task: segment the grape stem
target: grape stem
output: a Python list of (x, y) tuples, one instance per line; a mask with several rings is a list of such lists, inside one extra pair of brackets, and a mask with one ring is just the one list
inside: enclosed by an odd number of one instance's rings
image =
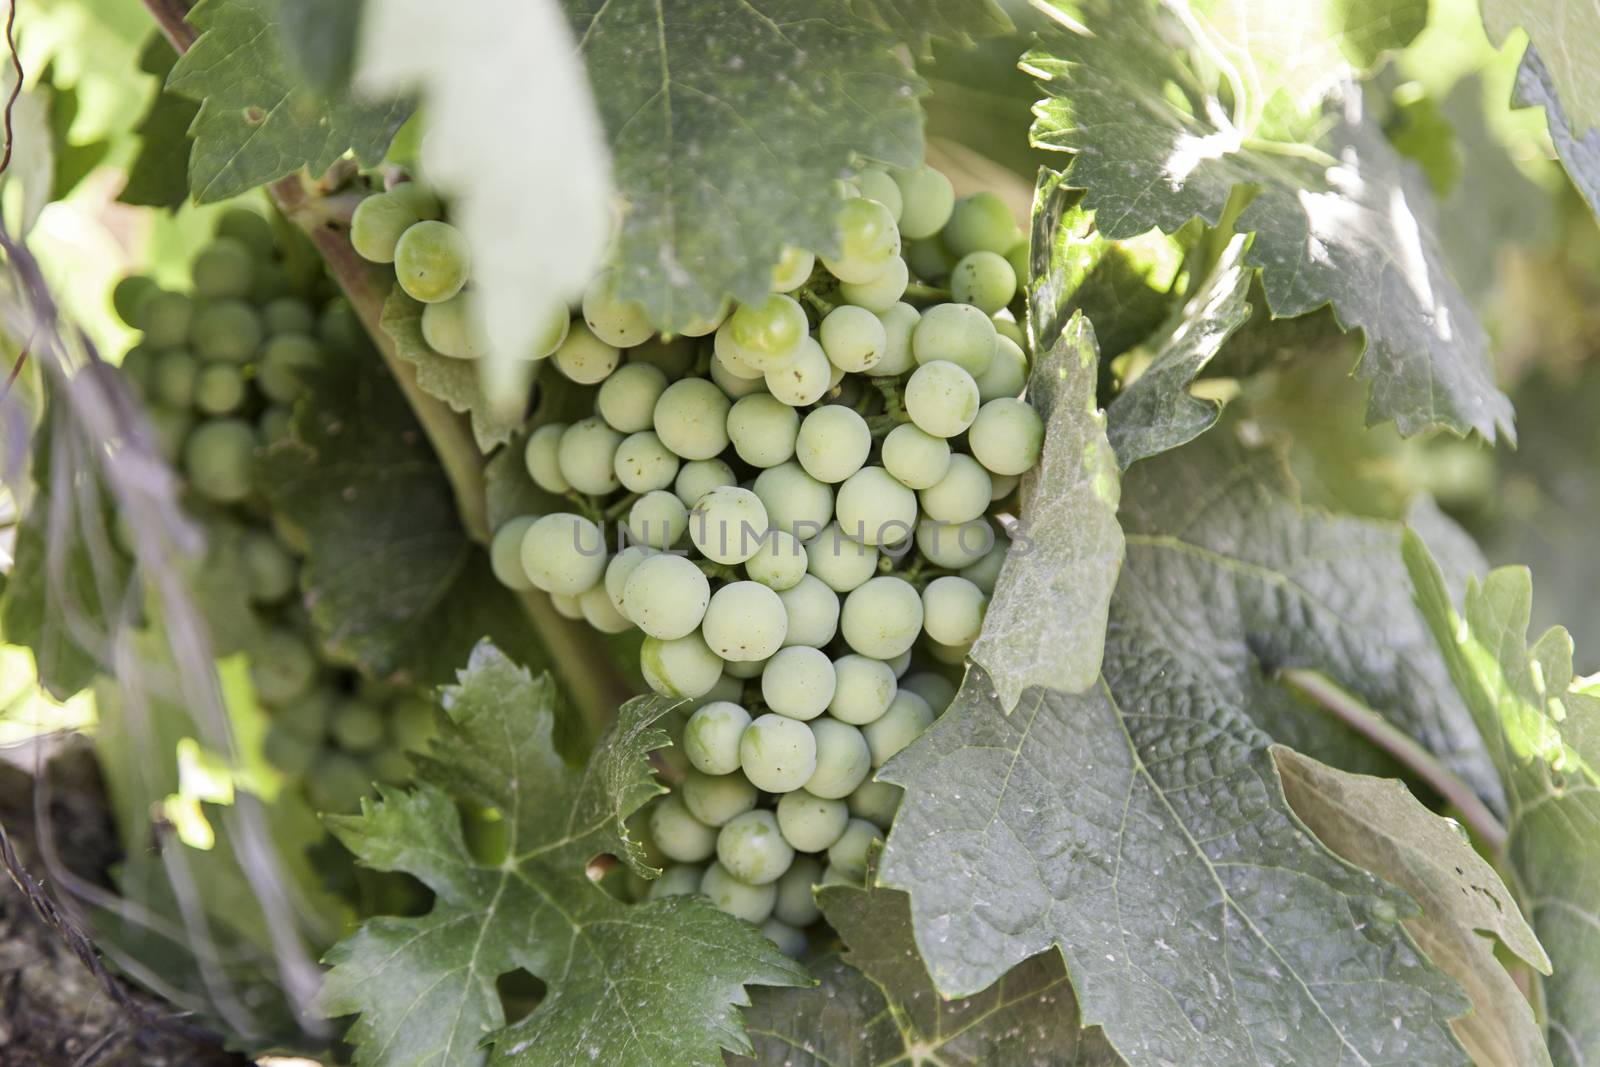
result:
[(699, 569), (708, 577), (730, 582), (738, 581), (741, 577), (734, 568), (711, 560), (702, 558), (694, 561)]
[(949, 302), (951, 298), (950, 289), (942, 287), (913, 282), (908, 284), (902, 298), (905, 302), (915, 304), (919, 303), (926, 304)]
[(796, 295), (803, 301), (811, 306), (820, 318), (824, 318), (839, 306), (812, 290), (809, 285), (797, 290)]

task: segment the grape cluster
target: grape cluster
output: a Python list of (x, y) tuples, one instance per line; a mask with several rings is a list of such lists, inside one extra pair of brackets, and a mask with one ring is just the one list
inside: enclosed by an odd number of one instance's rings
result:
[[(1043, 422), (1023, 397), (1029, 362), (1013, 312), (1028, 244), (1003, 201), (987, 192), (957, 200), (945, 175), (926, 168), (896, 175), (869, 169), (852, 183), (838, 217), (839, 255), (786, 251), (763, 301), (732, 306), (670, 338), (656, 337), (641, 306), (619, 297), (613, 269), (594, 278), (574, 316), (561, 309), (531, 356), (592, 393), (592, 416), (535, 426), (525, 444), (526, 471), (540, 490), (573, 501), (572, 510), (514, 518), (494, 533), (490, 560), (504, 585), (549, 593), (560, 613), (608, 633), (642, 630), (641, 672), (656, 693), (689, 701), (667, 721), (676, 743), (667, 756), (679, 786), (648, 809), (649, 840), (669, 867), (649, 893), (701, 892), (793, 951), (805, 942), (801, 929), (817, 917), (810, 886), (864, 875), (869, 848), (893, 818), (899, 790), (871, 779), (875, 770), (927, 728), (954, 693), (937, 666), (959, 664), (977, 638), (1007, 544), (994, 514), (1041, 452)], [(395, 264), (399, 286), (424, 304), (423, 335), (441, 354), (469, 359), (483, 348), (469, 339), (470, 257), (459, 232), (418, 210), (404, 187), (366, 199), (354, 215), (353, 242), (368, 259)]]
[(264, 753), (284, 774), (303, 780), (311, 799), (324, 811), (351, 811), (374, 780), (405, 781), (411, 772), (403, 750), (417, 748), (432, 726), (432, 708), (405, 690), (377, 685), (323, 659), (298, 597), (303, 539), (289, 521), (271, 511), (252, 486), (251, 469), (256, 450), (288, 435), (291, 406), (306, 388), (304, 373), (330, 357), (370, 356), (368, 339), (331, 282), (320, 273), (298, 280), (291, 275), (283, 246), (290, 238), (257, 212), (239, 208), (221, 214), (214, 239), (193, 259), (190, 291), (168, 291), (146, 276), (124, 278), (113, 291), (114, 309), (143, 336), (122, 358), (121, 372), (141, 397), (159, 445), (184, 473), (192, 511), (208, 525), (214, 540), (235, 535), (239, 577), (256, 623), (249, 653), (256, 694), (273, 717)]

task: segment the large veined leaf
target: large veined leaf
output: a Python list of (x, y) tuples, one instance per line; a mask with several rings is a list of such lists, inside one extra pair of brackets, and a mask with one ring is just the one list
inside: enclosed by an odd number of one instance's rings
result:
[(993, 0), (853, 0), (853, 9), (862, 16), (880, 21), (901, 41), (906, 42), (919, 57), (928, 54), (933, 40), (938, 39), (970, 45), (974, 39), (1010, 33), (1014, 27), (1004, 8)]
[(1588, 2), (1542, 2), (1538, 0), (1482, 0), (1481, 5), (1485, 30), (1499, 44), (1515, 29), (1524, 29), (1530, 38), (1530, 50), (1537, 49), (1544, 62), (1544, 79), (1551, 90), (1551, 97), (1559, 102), (1572, 134), (1582, 138), (1600, 124), (1600, 7)]
[(1542, 106), (1545, 111), (1551, 137), (1562, 161), (1575, 186), (1583, 195), (1595, 213), (1600, 216), (1600, 129), (1581, 130), (1575, 127), (1554, 85), (1551, 70), (1535, 49), (1530, 46), (1517, 73), (1516, 90), (1517, 103), (1524, 106)]
[(197, 202), (210, 202), (235, 196), (306, 166), (318, 176), (349, 150), (368, 167), (378, 164), (409, 109), (399, 102), (360, 102), (344, 91), (322, 98), (308, 91), (298, 69), (284, 52), (279, 0), (202, 0), (187, 18), (202, 33), (172, 70), (167, 87), (202, 102), (191, 130), (194, 140), (189, 162), (189, 186)]
[(370, 676), (428, 683), (448, 680), (479, 639), (489, 635), (523, 662), (538, 665), (543, 654), (514, 595), (495, 580), (484, 552), (464, 534), (451, 488), (403, 397), (377, 359), (350, 360), (319, 370), (311, 396), (296, 407), (292, 434), (261, 457), (257, 481), (278, 511), (303, 533), (309, 547), (301, 579), (311, 619), (329, 654)]
[(140, 69), (159, 78), (149, 106), (135, 130), (139, 138), (139, 149), (128, 169), (127, 179), (118, 199), (129, 204), (175, 208), (186, 200), (189, 192), (188, 171), (191, 148), (189, 132), (199, 108), (193, 101), (167, 89), (164, 83), (178, 57), (164, 36), (154, 32), (140, 52)]
[[(1244, 262), (1262, 268), (1265, 293), (1275, 315), (1299, 315), (1330, 302), (1343, 327), (1364, 332), (1367, 349), (1355, 373), (1370, 384), (1369, 421), (1393, 420), (1407, 434), (1432, 426), (1512, 437), (1510, 404), (1494, 385), (1484, 331), (1446, 269), (1436, 240), (1432, 194), (1368, 118), (1342, 50), (1363, 54), (1404, 42), (1405, 34), (1362, 36), (1350, 25), (1325, 44), (1303, 44), (1283, 18), (1303, 7), (1262, 1), (1200, 6), (1198, 14), (1186, 0), (1093, 0), (1080, 15), (1088, 32), (1061, 30), (1024, 59), (1048, 95), (1037, 107), (1035, 143), (1074, 154), (1070, 181), (1087, 189), (1085, 204), (1107, 237), (1128, 237), (1156, 226), (1171, 234), (1195, 216), (1218, 225), (1236, 186), (1248, 186), (1254, 194), (1234, 225), (1255, 234)], [(1326, 10), (1375, 13), (1374, 8), (1329, 3)]]
[(474, 437), (480, 449), (487, 453), (496, 446), (507, 442), (522, 420), (523, 412), (512, 406), (490, 404), (475, 361), (446, 357), (433, 350), (424, 339), (421, 328), (423, 305), (409, 297), (397, 284), (392, 287), (383, 307), (381, 326), (393, 341), (396, 354), (416, 367), (418, 385), (426, 392), (444, 401), (455, 411), (468, 414)]
[[(750, 1051), (735, 1005), (747, 1003), (745, 984), (793, 985), (805, 982), (804, 970), (781, 955), (755, 928), (720, 912), (699, 896), (676, 896), (630, 906), (608, 895), (587, 876), (586, 867), (597, 854), (614, 855), (646, 874), (642, 849), (623, 822), (661, 789), (652, 776), (647, 753), (668, 743), (666, 734), (652, 724), (672, 706), (660, 698), (630, 702), (582, 768), (566, 763), (555, 747), (555, 687), (547, 676), (536, 680), (489, 645), (482, 645), (445, 698), (450, 720), (419, 762), (419, 785), (409, 792), (387, 791), (360, 816), (331, 818), (330, 827), (367, 867), (411, 873), (436, 892), (433, 910), (415, 918), (372, 918), (334, 950), (320, 1006), (331, 1015), (362, 1013), (349, 1034), (360, 1065), (567, 1065), (578, 1055), (594, 1063), (721, 1064), (720, 1049)], [(464, 836), (455, 797), (491, 807), (505, 820), (504, 859), (474, 857)], [(495, 981), (520, 968), (546, 981), (548, 993), (530, 1015), (507, 1027)]]
[(863, 158), (900, 166), (920, 164), (923, 147), (917, 96), (924, 86), (893, 52), (894, 36), (852, 14), (850, 0), (707, 0), (668, 8), (653, 0), (566, 0), (609, 138), (624, 212), (618, 247), (621, 294), (640, 301), (658, 326), (672, 331), (716, 312), (727, 293), (743, 300), (762, 299), (785, 244), (829, 253), (838, 249), (834, 221), (842, 194), (835, 185)]
[(1583, 1067), (1600, 1057), (1600, 942), (1600, 772), (1600, 690), (1592, 680), (1573, 678), (1571, 637), (1558, 626), (1546, 631), (1531, 647), (1527, 642), (1532, 598), (1530, 573), (1523, 567), (1500, 568), (1469, 588), (1460, 614), (1452, 607), (1443, 580), (1420, 538), (1409, 536), (1404, 547), (1415, 597), (1449, 663), (1452, 677), (1471, 707), (1505, 782), (1509, 813), (1507, 854), (1533, 925), (1554, 967), (1543, 988), (1551, 1059), (1559, 1067)]
[(1335, 853), (1406, 891), (1420, 904), (1420, 912), (1403, 923), (1424, 954), (1461, 984), (1473, 1002), (1473, 1012), (1453, 1022), (1457, 1037), (1478, 1064), (1549, 1066), (1551, 1057), (1528, 1000), (1495, 956), (1495, 941), (1546, 975), (1551, 965), (1510, 890), (1454, 823), (1429, 811), (1398, 781), (1348, 774), (1277, 745), (1272, 750), (1287, 798), (1296, 815)]
[(1082, 1028), (1060, 955), (1052, 950), (1025, 961), (976, 996), (947, 1000), (939, 996), (915, 947), (907, 895), (892, 889), (831, 885), (816, 891), (820, 907), (849, 950), (811, 963), (822, 984), (813, 989), (763, 989), (756, 992), (746, 1018), (757, 1052), (750, 1062), (771, 1067), (886, 1067), (924, 1062), (953, 1067), (1037, 1064), (1053, 1067), (1118, 1067), (1123, 1063), (1097, 1030)]

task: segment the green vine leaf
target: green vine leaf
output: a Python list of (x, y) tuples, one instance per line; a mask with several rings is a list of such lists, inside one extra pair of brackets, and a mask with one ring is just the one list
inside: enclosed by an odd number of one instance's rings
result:
[(1517, 73), (1515, 96), (1519, 106), (1541, 106), (1545, 111), (1550, 134), (1562, 162), (1574, 185), (1584, 197), (1595, 214), (1600, 216), (1600, 129), (1589, 129), (1581, 133), (1570, 119), (1556, 88), (1551, 70), (1533, 46), (1526, 53)]
[(842, 195), (835, 182), (851, 174), (860, 158), (897, 166), (917, 166), (924, 154), (918, 96), (925, 86), (893, 53), (893, 37), (851, 13), (849, 0), (703, 0), (663, 18), (655, 0), (568, 0), (566, 5), (610, 140), (618, 189), (627, 204), (618, 245), (620, 295), (640, 301), (657, 327), (672, 332), (715, 313), (727, 295), (749, 301), (763, 299), (785, 245), (832, 253), (838, 248), (834, 220)]
[(1574, 678), (1571, 635), (1554, 626), (1529, 647), (1527, 636), (1532, 607), (1531, 575), (1526, 567), (1504, 567), (1469, 585), (1461, 613), (1453, 607), (1442, 575), (1419, 536), (1407, 533), (1404, 550), (1417, 605), (1432, 628), (1455, 683), (1467, 701), (1506, 785), (1510, 839), (1506, 850), (1536, 932), (1553, 965), (1553, 975), (1543, 982), (1548, 1044), (1555, 1067), (1579, 1067), (1600, 1057), (1600, 1019), (1593, 1007), (1600, 999), (1600, 852), (1594, 844), (1600, 832), (1600, 689), (1593, 680)]
[(153, 32), (140, 53), (139, 69), (159, 79), (148, 107), (135, 130), (139, 140), (138, 152), (129, 166), (127, 179), (117, 199), (125, 203), (143, 206), (176, 208), (187, 199), (189, 191), (187, 174), (191, 149), (189, 131), (199, 110), (194, 102), (165, 88), (166, 79), (177, 60), (177, 54), (163, 35)]
[(1172, 234), (1196, 216), (1216, 226), (1236, 186), (1255, 191), (1236, 223), (1238, 231), (1255, 233), (1244, 262), (1262, 269), (1265, 292), (1275, 316), (1297, 316), (1330, 302), (1343, 327), (1363, 330), (1367, 344), (1356, 374), (1370, 384), (1369, 421), (1393, 420), (1408, 435), (1435, 425), (1513, 439), (1511, 407), (1492, 380), (1487, 336), (1446, 267), (1435, 232), (1433, 199), (1422, 176), (1410, 170), (1364, 110), (1346, 53), (1366, 59), (1407, 40), (1408, 18), (1386, 23), (1365, 5), (1328, 5), (1329, 17), (1348, 10), (1373, 18), (1305, 45), (1302, 8), (1259, 0), (1209, 5), (1197, 13), (1186, 0), (1091, 0), (1078, 15), (1088, 32), (1058, 31), (1024, 59), (1048, 96), (1036, 106), (1035, 144), (1074, 154), (1069, 180), (1086, 189), (1085, 205), (1106, 237), (1129, 238), (1154, 226)]
[(977, 39), (1003, 35), (1014, 31), (1014, 24), (1002, 6), (994, 0), (854, 0), (855, 13), (884, 25), (899, 40), (905, 42), (917, 57), (927, 57), (935, 39), (969, 46)]
[(437, 353), (424, 339), (421, 328), (423, 305), (409, 297), (397, 285), (392, 287), (382, 309), (381, 327), (394, 343), (396, 355), (417, 367), (417, 384), (427, 393), (443, 401), (455, 412), (468, 414), (474, 437), (481, 451), (486, 453), (509, 441), (521, 422), (521, 412), (501, 410), (506, 406), (491, 404), (485, 393), (478, 361), (450, 358)]
[(1506, 37), (1519, 27), (1527, 32), (1530, 42), (1528, 55), (1537, 50), (1542, 79), (1549, 88), (1550, 99), (1558, 103), (1573, 136), (1582, 138), (1600, 124), (1600, 40), (1600, 8), (1588, 3), (1544, 3), (1537, 0), (1480, 0), (1485, 29), (1497, 46), (1505, 44)]
[(1457, 1037), (1477, 1063), (1550, 1067), (1550, 1054), (1526, 997), (1495, 955), (1495, 941), (1543, 974), (1550, 974), (1550, 961), (1523, 916), (1511, 891), (1455, 824), (1425, 808), (1399, 781), (1348, 774), (1278, 745), (1272, 751), (1287, 799), (1299, 819), (1334, 853), (1410, 893), (1422, 910), (1403, 924), (1425, 956), (1459, 982), (1473, 1002), (1473, 1012), (1453, 1022)]
[(365, 167), (378, 165), (410, 107), (393, 101), (374, 103), (356, 99), (347, 89), (320, 98), (306, 89), (302, 74), (284, 51), (280, 0), (202, 0), (187, 16), (201, 35), (177, 63), (168, 79), (168, 89), (202, 102), (190, 132), (194, 140), (189, 162), (189, 187), (198, 203), (214, 202), (238, 195), (305, 167), (319, 176), (350, 150)]
[[(333, 950), (320, 1008), (330, 1015), (361, 1013), (349, 1036), (361, 1065), (567, 1065), (577, 1050), (596, 1063), (721, 1064), (719, 1049), (751, 1051), (735, 1006), (747, 1003), (745, 984), (798, 985), (807, 981), (803, 968), (782, 956), (754, 927), (717, 911), (701, 897), (677, 896), (630, 906), (610, 896), (587, 877), (586, 866), (598, 853), (619, 856), (638, 873), (648, 873), (641, 844), (630, 836), (624, 821), (662, 789), (652, 776), (647, 753), (669, 742), (654, 722), (673, 706), (660, 698), (631, 701), (582, 768), (566, 762), (557, 750), (555, 688), (547, 676), (536, 679), (485, 643), (444, 696), (450, 720), (419, 762), (418, 785), (408, 792), (388, 790), (360, 816), (329, 818), (331, 830), (370, 868), (411, 873), (436, 893), (434, 908), (423, 917), (374, 917)], [(505, 825), (504, 858), (480, 859), (469, 849), (454, 802), (457, 797), (497, 810)], [(495, 982), (519, 968), (547, 982), (548, 994), (527, 1017), (507, 1027)]]

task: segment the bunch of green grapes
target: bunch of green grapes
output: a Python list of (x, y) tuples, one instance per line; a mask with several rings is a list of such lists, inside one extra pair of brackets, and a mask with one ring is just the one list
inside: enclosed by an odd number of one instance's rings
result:
[[(897, 174), (868, 169), (851, 185), (838, 217), (839, 255), (786, 252), (762, 301), (728, 307), (673, 338), (656, 337), (642, 308), (618, 296), (615, 269), (595, 277), (575, 314), (561, 313), (532, 356), (594, 394), (591, 417), (535, 426), (525, 444), (526, 471), (540, 490), (572, 500), (573, 510), (516, 518), (495, 532), (490, 555), (498, 578), (513, 589), (545, 591), (560, 612), (609, 633), (642, 630), (641, 672), (655, 692), (687, 701), (669, 722), (677, 744), (667, 757), (676, 788), (648, 811), (649, 837), (668, 869), (650, 893), (700, 892), (797, 952), (816, 913), (810, 887), (832, 879), (859, 879), (898, 802), (897, 788), (874, 780), (874, 771), (927, 728), (954, 693), (946, 677), (976, 641), (1008, 544), (997, 514), (1041, 452), (1044, 424), (1023, 396), (1030, 362), (1015, 317), (1028, 243), (1004, 202), (987, 192), (957, 200), (945, 175), (928, 168)], [(460, 234), (392, 192), (367, 199), (355, 215), (354, 242), (366, 257), (395, 263), (399, 285), (424, 304), (423, 333), (441, 354), (469, 359), (483, 348), (470, 338), (470, 258)]]
[(242, 208), (221, 215), (215, 238), (194, 258), (190, 291), (168, 291), (143, 275), (124, 279), (113, 292), (114, 309), (143, 336), (123, 357), (121, 371), (143, 400), (159, 445), (182, 470), (194, 513), (218, 535), (236, 529), (241, 584), (253, 610), (256, 636), (248, 650), (256, 692), (274, 720), (265, 742), (267, 756), (283, 773), (303, 781), (313, 801), (324, 810), (352, 810), (374, 781), (404, 781), (410, 776), (404, 749), (414, 749), (431, 719), (431, 708), (408, 693), (373, 686), (348, 669), (325, 661), (299, 601), (303, 541), (292, 524), (272, 511), (252, 487), (250, 472), (256, 450), (288, 435), (291, 406), (306, 389), (305, 373), (326, 359), (351, 357), (370, 344), (347, 305), (321, 274), (296, 284), (286, 266), (285, 240), (265, 217)]

